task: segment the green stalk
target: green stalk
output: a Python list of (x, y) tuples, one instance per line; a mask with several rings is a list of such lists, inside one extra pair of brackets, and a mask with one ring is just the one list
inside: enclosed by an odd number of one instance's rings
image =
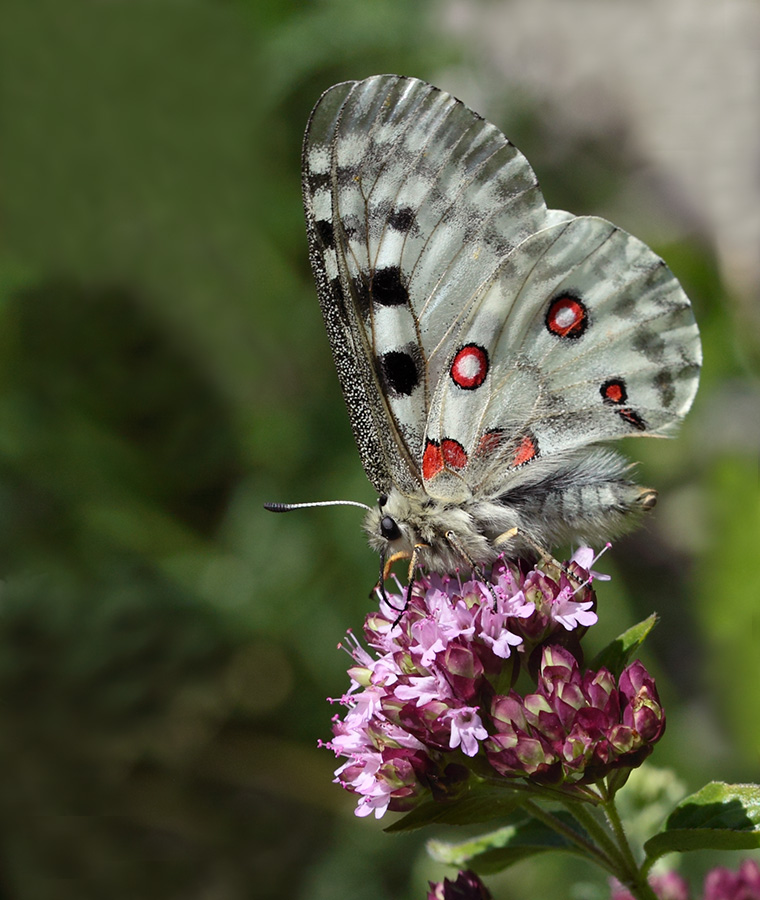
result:
[[(543, 809), (535, 802), (531, 800), (525, 800), (519, 805), (529, 814), (571, 842), (589, 858), (595, 861), (598, 865), (614, 875), (620, 874), (620, 867), (615, 859), (610, 858), (607, 852), (591, 841), (583, 837), (551, 813)], [(615, 850), (613, 842), (605, 836), (605, 842), (610, 849)], [(580, 821), (576, 807), (571, 807), (569, 811)], [(594, 823), (596, 831), (601, 831), (598, 825)]]

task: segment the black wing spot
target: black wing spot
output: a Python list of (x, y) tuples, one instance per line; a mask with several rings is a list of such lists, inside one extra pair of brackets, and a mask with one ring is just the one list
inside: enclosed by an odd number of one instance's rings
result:
[(398, 232), (409, 233), (416, 224), (414, 212), (410, 207), (404, 207), (391, 212), (388, 218), (388, 226)]
[(379, 357), (379, 364), (383, 381), (390, 390), (399, 395), (410, 396), (419, 383), (419, 372), (417, 362), (412, 354), (408, 352), (395, 350), (388, 352)]
[(330, 248), (334, 247), (334, 230), (332, 222), (325, 220), (317, 220), (315, 223), (315, 228), (318, 238), (324, 247)]
[(409, 301), (408, 289), (403, 282), (401, 271), (398, 266), (392, 266), (376, 271), (372, 280), (371, 291), (373, 300), (380, 305), (388, 307), (407, 305)]
[(308, 182), (309, 188), (312, 194), (316, 194), (319, 190), (330, 187), (330, 172), (321, 173), (310, 171), (308, 175)]
[(660, 335), (653, 331), (642, 331), (633, 339), (633, 345), (636, 350), (644, 355), (649, 360), (653, 362), (661, 362), (664, 357), (666, 342)]
[(338, 186), (343, 187), (349, 186), (356, 181), (358, 181), (359, 173), (359, 168), (353, 164), (348, 166), (342, 166), (337, 168), (335, 175), (336, 182)]
[(667, 370), (662, 370), (655, 375), (653, 381), (655, 389), (658, 391), (662, 403), (666, 408), (671, 406), (675, 398), (676, 392), (672, 373)]
[(648, 428), (642, 416), (634, 410), (628, 407), (624, 407), (622, 408), (617, 408), (615, 411), (621, 418), (635, 429), (640, 431), (644, 431)]
[(360, 272), (352, 278), (352, 286), (356, 304), (361, 316), (366, 322), (370, 317), (370, 292), (367, 280), (364, 273)]

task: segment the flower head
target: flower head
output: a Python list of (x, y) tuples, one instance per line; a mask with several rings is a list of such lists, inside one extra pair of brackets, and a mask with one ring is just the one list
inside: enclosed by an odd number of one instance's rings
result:
[[(532, 776), (544, 781), (596, 781), (615, 768), (640, 764), (664, 731), (665, 719), (652, 679), (640, 663), (632, 663), (622, 674), (618, 682), (606, 668), (582, 673), (575, 658), (564, 648), (556, 645), (544, 647), (536, 692), (522, 697), (514, 691), (494, 697), (491, 710), (495, 731), (486, 743), (487, 758), (495, 770), (506, 776)], [(635, 726), (639, 720), (647, 728), (640, 732)]]
[[(583, 632), (596, 618), (589, 573), (580, 566), (577, 553), (566, 569), (552, 563), (529, 568), (499, 560), (484, 580), (432, 576), (415, 581), (404, 612), (405, 592), (381, 598), (379, 611), (367, 617), (364, 633), (371, 652), (350, 636), (344, 646), (355, 662), (350, 669), (351, 687), (340, 701), (347, 709), (343, 718), (334, 720), (333, 738), (327, 745), (346, 760), (336, 773), (336, 781), (359, 796), (357, 815), (408, 810), (427, 792), (440, 798), (456, 791), (471, 773), (557, 782), (591, 780), (618, 766), (635, 764), (647, 754), (665, 725), (653, 681), (639, 663), (631, 664), (617, 682), (607, 670), (582, 673), (574, 656), (557, 643)], [(522, 670), (535, 671), (537, 690), (522, 697), (513, 688)], [(587, 566), (592, 563), (590, 554), (581, 555)]]

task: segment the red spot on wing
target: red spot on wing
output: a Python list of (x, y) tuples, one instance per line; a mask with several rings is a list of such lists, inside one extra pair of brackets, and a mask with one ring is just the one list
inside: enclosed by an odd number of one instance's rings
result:
[(438, 474), (444, 467), (443, 455), (440, 446), (435, 442), (428, 440), (424, 451), (422, 465), (422, 472), (424, 480), (430, 480)]
[(467, 455), (465, 449), (460, 443), (452, 439), (446, 438), (441, 441), (441, 449), (444, 461), (447, 466), (454, 469), (463, 469), (467, 464)]
[(457, 470), (463, 469), (467, 465), (468, 459), (465, 449), (458, 441), (448, 438), (443, 438), (440, 443), (431, 440), (427, 440), (422, 462), (422, 475), (425, 480), (430, 480), (440, 473), (445, 468)]
[(558, 337), (575, 339), (581, 336), (587, 328), (588, 322), (588, 316), (586, 307), (579, 299), (567, 293), (552, 300), (547, 311), (545, 323), (548, 330)]
[(502, 444), (504, 437), (504, 432), (500, 429), (494, 429), (484, 433), (481, 437), (477, 446), (476, 455), (481, 456), (485, 456), (490, 455), (496, 451)]
[(475, 344), (469, 344), (462, 347), (456, 354), (452, 363), (450, 371), (451, 377), (455, 384), (461, 388), (468, 390), (476, 389), (482, 385), (488, 373), (488, 354), (484, 348)]
[(530, 435), (526, 435), (521, 441), (515, 451), (512, 462), (512, 466), (515, 467), (522, 465), (537, 457), (538, 453), (538, 445), (536, 439)]
[(627, 392), (625, 383), (622, 379), (617, 378), (607, 380), (601, 385), (600, 392), (605, 403), (616, 405), (624, 403), (627, 399)]
[(618, 408), (616, 411), (620, 417), (635, 429), (641, 431), (646, 431), (647, 426), (641, 415), (631, 408)]

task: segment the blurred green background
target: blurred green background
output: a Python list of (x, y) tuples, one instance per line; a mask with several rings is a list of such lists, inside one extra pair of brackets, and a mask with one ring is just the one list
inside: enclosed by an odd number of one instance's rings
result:
[[(693, 300), (705, 345), (705, 372), (695, 409), (675, 442), (631, 442), (624, 450), (641, 462), (641, 480), (661, 490), (661, 505), (645, 529), (618, 543), (603, 564), (616, 578), (601, 588), (597, 645), (655, 609), (663, 618), (645, 651), (669, 714), (669, 729), (654, 762), (676, 768), (689, 789), (709, 779), (760, 780), (759, 582), (756, 562), (760, 524), (757, 465), (758, 383), (753, 367), (760, 355), (755, 280), (736, 271), (701, 206), (646, 157), (642, 125), (622, 107), (600, 124), (587, 100), (565, 101), (505, 68), (483, 41), (497, 4), (348, 0), (243, 2), (200, 0), (5, 1), (0, 32), (0, 105), (3, 239), (0, 269), (0, 899), (171, 898), (219, 900), (250, 898), (410, 898), (424, 896), (426, 880), (446, 874), (424, 858), (424, 835), (385, 836), (376, 822), (354, 819), (351, 798), (331, 783), (334, 758), (315, 744), (330, 733), (330, 697), (345, 690), (346, 657), (335, 648), (347, 628), (359, 628), (378, 563), (360, 533), (357, 510), (328, 508), (275, 518), (261, 510), (264, 500), (373, 499), (352, 441), (309, 271), (300, 200), (300, 144), (308, 112), (322, 91), (337, 81), (388, 71), (416, 75), (454, 92), (502, 127), (534, 164), (550, 206), (610, 216), (666, 257)], [(522, 864), (491, 884), (499, 897), (604, 896), (604, 882), (595, 871), (561, 860)], [(587, 54), (562, 56), (524, 17), (524, 2), (511, 35), (529, 57), (555, 60), (560, 90), (578, 62), (586, 79), (614, 99), (616, 85), (604, 61), (605, 30), (587, 41)], [(652, 53), (674, 35), (654, 29)], [(644, 107), (660, 100), (656, 86), (644, 89)], [(638, 4), (614, 4), (636, 22)], [(718, 857), (689, 861), (695, 873)]]

